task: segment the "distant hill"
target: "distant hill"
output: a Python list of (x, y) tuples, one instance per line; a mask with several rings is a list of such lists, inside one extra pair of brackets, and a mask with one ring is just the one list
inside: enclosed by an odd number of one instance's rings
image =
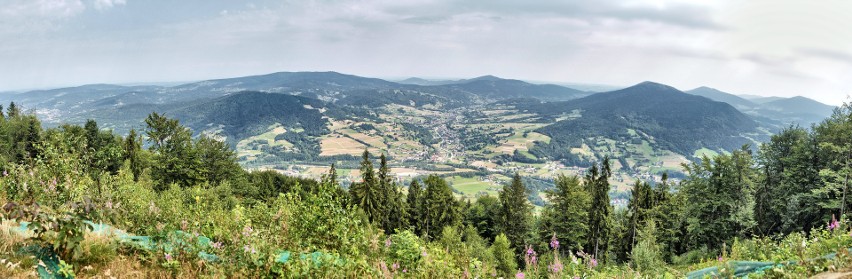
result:
[(278, 123), (289, 129), (297, 129), (310, 136), (319, 136), (327, 131), (326, 122), (320, 110), (327, 106), (324, 102), (314, 99), (283, 94), (255, 92), (241, 92), (235, 94), (196, 104), (183, 108), (171, 111), (171, 114), (178, 118), (186, 125), (198, 131), (206, 130), (212, 128), (221, 129), (225, 136), (232, 138), (241, 138), (261, 133), (270, 125)]
[(783, 98), (763, 103), (758, 111), (759, 114), (778, 119), (783, 119), (785, 123), (795, 122), (801, 125), (807, 126), (812, 123), (816, 123), (831, 115), (835, 107), (821, 103), (805, 97), (797, 96), (789, 98)]
[(407, 79), (398, 81), (395, 82), (402, 84), (417, 85), (426, 86), (443, 85), (456, 83), (459, 81), (451, 80), (429, 80), (421, 78), (413, 77)]
[(759, 104), (763, 104), (769, 102), (775, 101), (778, 100), (782, 100), (786, 98), (780, 97), (771, 96), (769, 97), (762, 97), (750, 98), (749, 100), (754, 103)]
[(462, 80), (454, 84), (444, 85), (441, 87), (447, 87), (471, 93), (487, 99), (494, 100), (521, 98), (535, 98), (543, 100), (551, 100), (555, 101), (575, 99), (589, 95), (590, 93), (562, 86), (550, 84), (533, 84), (518, 80), (508, 79), (504, 79), (489, 75), (467, 80)]
[(542, 153), (565, 154), (558, 151), (580, 146), (588, 137), (603, 136), (616, 140), (630, 138), (629, 129), (646, 134), (658, 148), (670, 150), (681, 154), (690, 155), (697, 149), (703, 148), (731, 150), (751, 141), (740, 134), (755, 132), (757, 125), (752, 119), (726, 103), (713, 101), (706, 98), (684, 93), (670, 86), (651, 82), (644, 82), (634, 86), (611, 92), (599, 93), (583, 98), (571, 101), (527, 105), (526, 110), (541, 114), (555, 116), (577, 110), (581, 111), (582, 116), (576, 119), (562, 120), (537, 130), (553, 139), (549, 145), (540, 144)]
[(736, 108), (741, 110), (745, 110), (752, 109), (758, 105), (750, 101), (736, 95), (720, 91), (716, 89), (703, 86), (692, 90), (684, 91), (687, 93), (704, 97), (716, 101), (728, 103)]
[(746, 113), (767, 126), (776, 128), (782, 128), (794, 123), (805, 126), (818, 122), (831, 115), (834, 107), (820, 103), (814, 100), (799, 96), (790, 98), (774, 97), (765, 97), (753, 95), (735, 95), (707, 87), (701, 87), (686, 92), (692, 94), (706, 97), (713, 100), (727, 103), (733, 106), (742, 112)]

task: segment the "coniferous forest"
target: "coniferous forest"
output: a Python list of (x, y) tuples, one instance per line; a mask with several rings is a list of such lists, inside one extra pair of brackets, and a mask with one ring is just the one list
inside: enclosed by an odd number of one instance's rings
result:
[(848, 217), (852, 202), (849, 186), (852, 155), (852, 105), (844, 104), (830, 117), (811, 127), (791, 126), (772, 136), (769, 141), (756, 147), (747, 146), (683, 165), (686, 178), (674, 184), (664, 174), (661, 182), (635, 180), (627, 207), (613, 207), (609, 198), (612, 157), (597, 162), (582, 176), (558, 176), (554, 188), (544, 192), (545, 206), (537, 211), (529, 201), (529, 188), (518, 174), (496, 194), (472, 200), (457, 199), (445, 179), (435, 175), (416, 178), (403, 186), (392, 176), (386, 156), (365, 151), (359, 160), (361, 181), (341, 186), (334, 166), (320, 181), (286, 176), (274, 171), (245, 171), (237, 162), (237, 155), (227, 143), (196, 135), (177, 120), (154, 112), (146, 117), (146, 128), (123, 136), (101, 128), (92, 119), (81, 126), (68, 124), (44, 129), (38, 118), (10, 103), (0, 116), (0, 203), (2, 207), (0, 238), (0, 277), (120, 277), (143, 278), (230, 277), (433, 278), (681, 278), (696, 270), (715, 267), (715, 276), (734, 276), (746, 262), (767, 263), (748, 278), (795, 278), (852, 267), (848, 249), (852, 244)]

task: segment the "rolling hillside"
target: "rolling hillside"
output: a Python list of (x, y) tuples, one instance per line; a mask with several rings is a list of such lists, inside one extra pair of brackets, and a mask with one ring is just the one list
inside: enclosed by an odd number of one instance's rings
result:
[(695, 150), (703, 148), (720, 149), (732, 149), (752, 141), (740, 135), (743, 133), (756, 133), (757, 124), (750, 118), (728, 104), (693, 95), (686, 94), (672, 87), (652, 82), (645, 82), (620, 90), (596, 94), (573, 101), (548, 103), (527, 106), (526, 110), (546, 115), (557, 116), (579, 110), (582, 116), (576, 119), (562, 120), (537, 130), (553, 139), (549, 145), (541, 145), (543, 149), (555, 150), (581, 146), (585, 139), (596, 136), (603, 136), (616, 140), (629, 138), (632, 130), (642, 133), (659, 148), (674, 151), (681, 154), (692, 154)]

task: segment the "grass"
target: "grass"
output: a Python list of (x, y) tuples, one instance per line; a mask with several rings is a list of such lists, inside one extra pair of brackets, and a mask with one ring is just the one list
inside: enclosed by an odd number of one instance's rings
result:
[(451, 182), (452, 187), (458, 191), (462, 192), (464, 197), (470, 198), (475, 200), (479, 194), (486, 193), (493, 196), (497, 195), (497, 189), (499, 189), (499, 184), (494, 184), (493, 182), (483, 181), (478, 177), (470, 177), (470, 178), (458, 176), (454, 176), (446, 179), (450, 184)]
[(705, 148), (701, 148), (701, 149), (695, 151), (693, 155), (694, 157), (701, 158), (704, 156), (706, 156), (711, 157), (711, 158), (719, 155), (719, 153), (713, 150)]
[[(342, 136), (335, 136), (333, 135), (322, 139), (320, 143), (321, 149), (320, 156), (328, 156), (344, 154), (357, 155), (361, 154), (366, 146), (350, 138)], [(375, 152), (375, 149), (370, 151), (371, 153)]]

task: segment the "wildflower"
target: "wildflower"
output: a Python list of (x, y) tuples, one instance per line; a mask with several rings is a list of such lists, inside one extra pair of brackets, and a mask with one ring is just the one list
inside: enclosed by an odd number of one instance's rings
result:
[(407, 269), (403, 269), (402, 273), (403, 271), (403, 273), (407, 273)]
[(592, 258), (590, 261), (590, 266), (593, 268), (597, 267), (598, 263), (596, 259)]
[(522, 272), (518, 272), (515, 276), (516, 279), (524, 279), (525, 277), (524, 273)]
[(839, 223), (836, 219), (834, 215), (832, 215), (832, 220), (833, 221), (829, 222), (828, 227), (829, 230), (833, 230), (839, 227)]
[(188, 222), (186, 220), (182, 220), (181, 223), (181, 229), (182, 231), (186, 231), (188, 227)]
[(557, 262), (554, 263), (548, 266), (550, 271), (553, 273), (558, 273), (562, 271), (564, 267), (562, 263), (557, 261)]
[(252, 248), (248, 245), (244, 245), (244, 252), (248, 252), (252, 250)]
[(555, 232), (552, 237), (550, 242), (550, 246), (552, 249), (557, 250), (559, 247), (559, 242), (555, 234)]
[(166, 261), (172, 261), (172, 257), (170, 253), (165, 253), (165, 257)]
[(244, 237), (249, 237), (253, 231), (252, 227), (250, 225), (246, 225), (242, 233)]
[(392, 244), (392, 242), (390, 238), (388, 237), (385, 242), (385, 247), (390, 247)]
[(428, 255), (428, 253), (424, 250), (421, 254), (422, 257), (427, 257)]
[(108, 201), (105, 203), (105, 207), (108, 209), (113, 209), (113, 205), (112, 201)]
[(6, 177), (4, 176), (8, 176), (8, 174), (6, 170), (3, 171), (3, 176)]
[(528, 246), (526, 251), (526, 255), (528, 256), (536, 254), (535, 253), (535, 252), (532, 248), (531, 246)]
[(219, 249), (219, 250), (223, 248), (223, 243), (221, 242), (213, 242), (211, 246), (215, 249)]
[(725, 260), (724, 259), (722, 256), (719, 256), (717, 259), (717, 261), (721, 262)]
[(399, 269), (400, 266), (398, 262), (396, 262), (392, 264), (392, 269), (394, 272)]

